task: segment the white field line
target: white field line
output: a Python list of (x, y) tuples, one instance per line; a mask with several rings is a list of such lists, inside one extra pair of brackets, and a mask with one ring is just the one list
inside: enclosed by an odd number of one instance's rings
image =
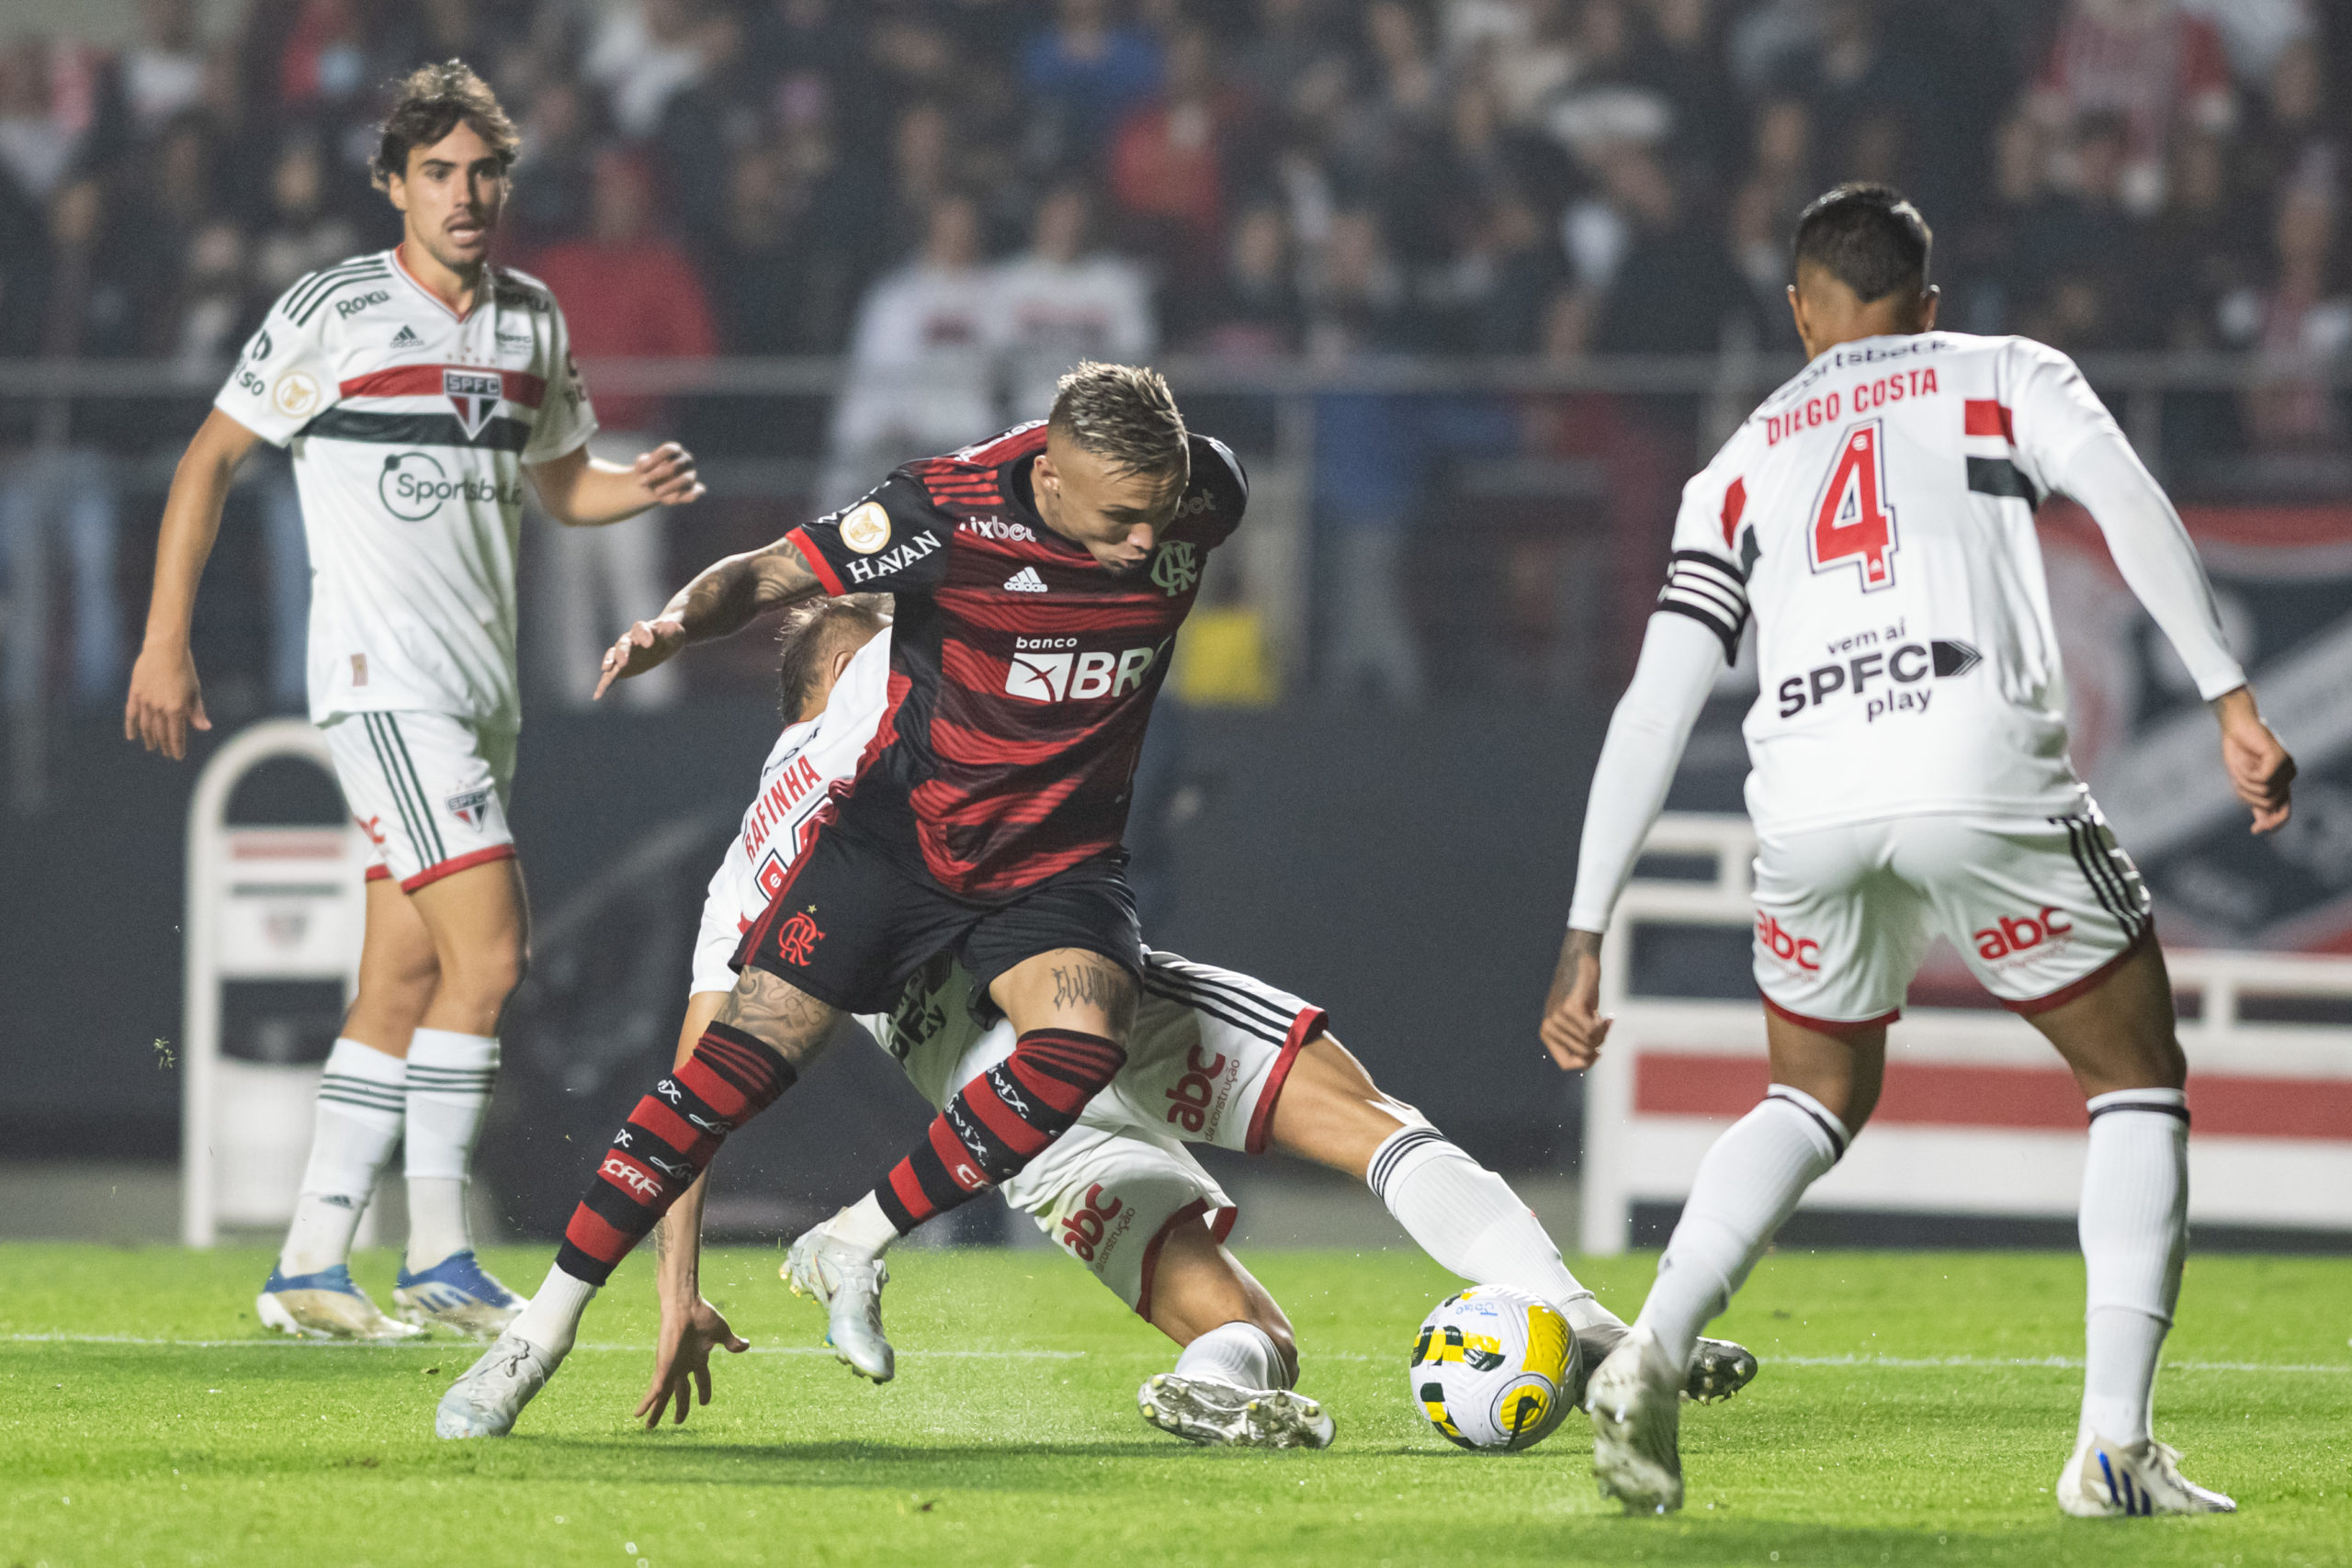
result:
[[(408, 1340), (385, 1343), (295, 1338), (187, 1339), (127, 1336), (20, 1333), (0, 1336), (2, 1343), (103, 1345), (215, 1349), (240, 1348), (450, 1351), (469, 1348), (468, 1343), (449, 1340)], [(1906, 1358), (1848, 1354), (1840, 1356), (1771, 1356), (1761, 1358), (1764, 1366), (1905, 1370), (1986, 1370), (2006, 1369), (2082, 1370), (2084, 1359), (2065, 1357), (2012, 1358), (1971, 1357)], [(2307, 1364), (2236, 1361), (2181, 1360), (2162, 1363), (2167, 1371), (2352, 1375), (2352, 1364)], [(910, 1349), (899, 1353), (911, 1358), (978, 1359), (1086, 1359), (1088, 1352), (1042, 1349)], [(823, 1346), (753, 1346), (748, 1354), (831, 1357), (835, 1352)], [(576, 1351), (644, 1353), (651, 1346), (586, 1342), (573, 1347)], [(1310, 1360), (1372, 1362), (1382, 1359), (1362, 1353), (1309, 1351)]]
[[(0, 1342), (28, 1344), (63, 1344), (219, 1349), (229, 1348), (264, 1348), (326, 1350), (415, 1350), (451, 1351), (469, 1348), (468, 1342), (447, 1340), (412, 1340), (372, 1342), (283, 1337), (240, 1339), (185, 1339), (108, 1335), (13, 1334), (0, 1337)], [(983, 1350), (963, 1349), (914, 1349), (899, 1352), (901, 1356), (922, 1359), (1083, 1359), (1087, 1352), (1032, 1349)], [(773, 1347), (753, 1345), (748, 1354), (833, 1357), (831, 1348), (820, 1346)], [(647, 1353), (652, 1345), (583, 1343), (574, 1345), (574, 1351)]]
[[(2082, 1358), (2055, 1357), (2030, 1358), (1986, 1358), (1962, 1356), (1937, 1358), (1902, 1358), (1849, 1354), (1833, 1357), (1774, 1356), (1758, 1358), (1766, 1365), (1830, 1368), (1888, 1369), (2030, 1369), (2080, 1370), (2086, 1365)], [(2235, 1361), (2177, 1360), (2162, 1363), (2167, 1371), (2267, 1372), (2288, 1374), (2352, 1374), (2352, 1363), (2326, 1364), (2284, 1364)]]

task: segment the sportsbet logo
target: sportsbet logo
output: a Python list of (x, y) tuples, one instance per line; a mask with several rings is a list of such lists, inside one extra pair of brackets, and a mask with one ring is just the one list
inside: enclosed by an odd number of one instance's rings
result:
[(1004, 690), (1007, 694), (1028, 701), (1045, 703), (1117, 696), (1140, 684), (1157, 657), (1158, 648), (1132, 649), (1114, 653), (1103, 650), (1078, 651), (1076, 637), (1018, 637), (1009, 664)]
[(391, 514), (404, 521), (420, 522), (435, 514), (446, 502), (456, 499), (469, 502), (520, 506), (523, 496), (519, 481), (502, 484), (493, 479), (460, 473), (453, 478), (439, 459), (426, 452), (413, 451), (388, 456), (379, 477), (379, 499)]

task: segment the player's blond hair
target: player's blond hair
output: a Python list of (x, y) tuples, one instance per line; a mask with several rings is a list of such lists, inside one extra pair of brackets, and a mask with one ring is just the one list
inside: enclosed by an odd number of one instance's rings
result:
[(892, 595), (865, 593), (809, 600), (787, 611), (777, 637), (779, 647), (778, 695), (782, 716), (787, 724), (799, 722), (824, 664), (853, 637), (860, 643), (878, 631), (891, 617), (894, 603)]
[(408, 155), (413, 148), (432, 146), (447, 137), (461, 122), (470, 126), (484, 141), (505, 170), (511, 168), (520, 150), (520, 134), (487, 83), (464, 62), (455, 59), (418, 67), (396, 84), (394, 103), (379, 129), (379, 148), (371, 165), (372, 182), (381, 189), (394, 177), (406, 178)]
[(1164, 377), (1151, 368), (1086, 361), (1080, 364), (1058, 379), (1047, 425), (1082, 449), (1104, 459), (1118, 472), (1168, 479), (1181, 484), (1189, 476), (1189, 433)]

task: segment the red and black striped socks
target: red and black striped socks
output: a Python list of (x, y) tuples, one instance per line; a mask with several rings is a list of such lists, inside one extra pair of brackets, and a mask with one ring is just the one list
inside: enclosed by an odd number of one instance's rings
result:
[(793, 1067), (755, 1036), (725, 1023), (714, 1022), (704, 1033), (690, 1056), (640, 1101), (615, 1138), (565, 1232), (556, 1266), (575, 1278), (601, 1287), (623, 1258), (646, 1235), (707, 1167), (728, 1134), (775, 1101), (797, 1077)]
[(1011, 1178), (1069, 1128), (1094, 1095), (1108, 1084), (1125, 1061), (1125, 1050), (1109, 1039), (1076, 1031), (1045, 1028), (1023, 1033), (1009, 1058), (967, 1083), (933, 1121), (924, 1142), (897, 1166), (874, 1197), (900, 1235)]

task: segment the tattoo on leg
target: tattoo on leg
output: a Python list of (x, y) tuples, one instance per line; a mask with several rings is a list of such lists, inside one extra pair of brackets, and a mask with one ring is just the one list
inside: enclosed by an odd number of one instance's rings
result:
[(1081, 963), (1067, 966), (1056, 965), (1050, 971), (1054, 987), (1053, 1003), (1057, 1008), (1095, 1007), (1109, 1015), (1114, 1026), (1123, 1032), (1132, 1018), (1136, 1001), (1132, 981), (1125, 972), (1107, 964)]
[(756, 968), (745, 967), (735, 989), (722, 1005), (717, 1020), (751, 1033), (772, 1047), (799, 1072), (823, 1054), (840, 1012), (779, 978)]

